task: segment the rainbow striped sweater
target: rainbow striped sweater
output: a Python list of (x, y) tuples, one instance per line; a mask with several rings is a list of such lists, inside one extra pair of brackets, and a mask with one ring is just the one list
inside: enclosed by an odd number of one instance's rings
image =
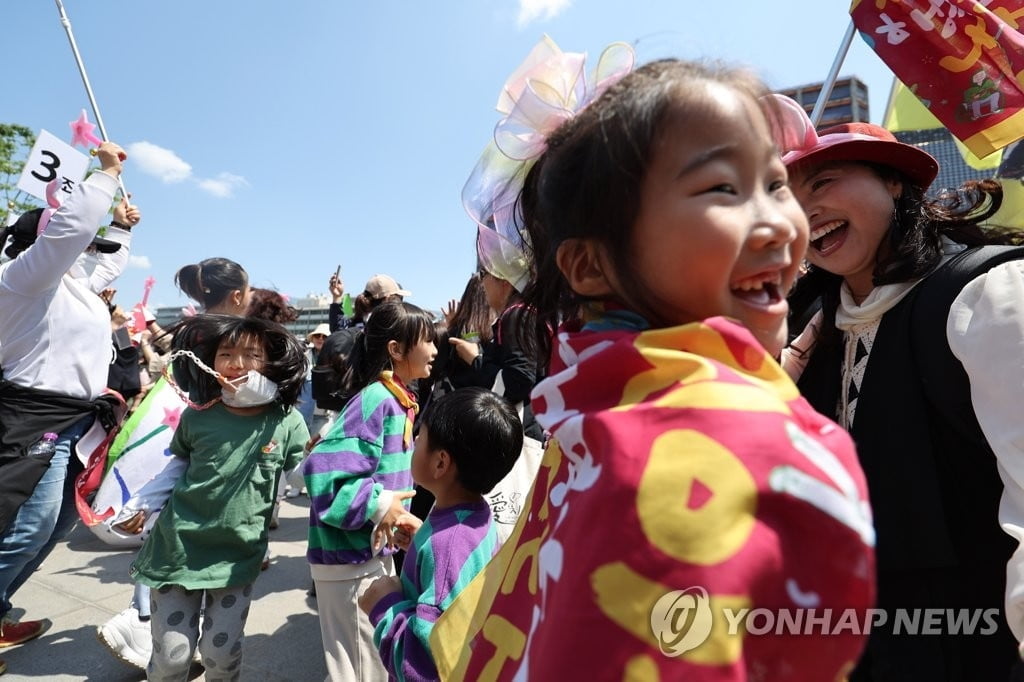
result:
[[(410, 469), (412, 450), (412, 424), (417, 406), (406, 390), (391, 378), (389, 372), (354, 396), (345, 407), (331, 431), (313, 450), (304, 464), (303, 472), (310, 499), (310, 521), (307, 556), (310, 564), (335, 565), (364, 563), (373, 556), (371, 545), (375, 514), (383, 491), (410, 491), (413, 485)], [(388, 554), (394, 550), (386, 549), (381, 553)]]
[(401, 681), (438, 680), (438, 674), (429, 646), (429, 636), (438, 617), (483, 568), (497, 551), (498, 541), (489, 505), (483, 500), (433, 510), (414, 537), (402, 569), (402, 593), (396, 592), (381, 599), (370, 612), (370, 620), (375, 626), (374, 640), (390, 677)]

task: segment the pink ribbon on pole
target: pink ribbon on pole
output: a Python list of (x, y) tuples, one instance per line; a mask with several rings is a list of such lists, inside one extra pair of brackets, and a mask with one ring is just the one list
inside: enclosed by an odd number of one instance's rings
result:
[(144, 291), (141, 302), (132, 308), (133, 322), (133, 327), (136, 333), (140, 333), (148, 327), (148, 321), (146, 317), (146, 307), (150, 293), (156, 281), (154, 277), (148, 276), (144, 282)]

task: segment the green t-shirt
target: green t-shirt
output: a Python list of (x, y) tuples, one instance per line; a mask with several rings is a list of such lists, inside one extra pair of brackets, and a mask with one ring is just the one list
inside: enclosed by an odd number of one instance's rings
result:
[(169, 448), (168, 456), (176, 455), (189, 460), (188, 468), (179, 480), (130, 571), (134, 579), (153, 588), (172, 583), (190, 589), (224, 588), (252, 583), (258, 576), (268, 542), (269, 522), (282, 469), (289, 470), (299, 465), (309, 433), (300, 413), (294, 409), (287, 412), (277, 403), (259, 415), (241, 416), (230, 412), (219, 402), (205, 411), (184, 410)]

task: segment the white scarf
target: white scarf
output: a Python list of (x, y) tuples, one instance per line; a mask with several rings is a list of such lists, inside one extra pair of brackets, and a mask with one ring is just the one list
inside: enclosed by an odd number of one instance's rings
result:
[[(858, 305), (855, 301), (847, 283), (843, 283), (840, 292), (840, 301), (836, 314), (836, 327), (847, 332), (853, 326), (878, 319), (897, 304), (916, 286), (925, 278), (912, 281), (876, 286), (864, 300)], [(943, 256), (940, 262), (940, 266), (957, 253), (967, 248), (964, 244), (956, 243), (943, 236), (942, 241)]]

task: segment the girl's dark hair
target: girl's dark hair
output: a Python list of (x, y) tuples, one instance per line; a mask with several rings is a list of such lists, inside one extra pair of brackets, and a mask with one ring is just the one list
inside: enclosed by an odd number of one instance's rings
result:
[(434, 342), (437, 347), (438, 352), (432, 364), (429, 376), (418, 381), (417, 390), (418, 402), (422, 409), (428, 404), (437, 383), (444, 380), (448, 376), (449, 368), (455, 350), (448, 342), (450, 335), (447, 326), (443, 320), (435, 320), (433, 324), (435, 337)]
[(458, 482), (468, 491), (482, 495), (487, 494), (510, 472), (521, 452), (524, 437), (522, 424), (516, 411), (504, 398), (487, 389), (468, 386), (444, 395), (425, 409), (421, 424), (426, 427), (427, 445), (431, 451), (446, 450), (455, 462)]
[(364, 323), (366, 319), (375, 308), (380, 305), (387, 302), (402, 302), (402, 296), (397, 294), (390, 294), (381, 298), (373, 299), (364, 291), (357, 295), (353, 302), (353, 322), (358, 323)]
[(175, 285), (208, 310), (220, 304), (235, 290), (244, 290), (248, 283), (248, 274), (237, 262), (224, 258), (208, 258), (197, 264), (186, 265), (179, 269), (175, 275)]
[(713, 95), (695, 86), (716, 82), (756, 99), (768, 91), (753, 73), (714, 62), (691, 62), (671, 59), (649, 62), (610, 87), (598, 99), (555, 131), (547, 140), (547, 149), (527, 174), (519, 202), (536, 275), (523, 293), (523, 302), (537, 312), (533, 331), (540, 360), (545, 364), (550, 356), (551, 332), (560, 322), (578, 317), (582, 298), (573, 292), (556, 264), (557, 249), (565, 240), (576, 238), (592, 239), (603, 247), (623, 289), (624, 302), (655, 326), (663, 326), (657, 302), (633, 273), (633, 228), (639, 212), (641, 191), (654, 146), (667, 114), (685, 115), (706, 107)]
[[(943, 255), (942, 237), (970, 246), (990, 244), (1016, 244), (1024, 242), (1024, 231), (1001, 227), (984, 227), (980, 226), (997, 212), (1002, 202), (1002, 187), (997, 180), (967, 181), (958, 188), (944, 189), (931, 199), (904, 174), (888, 166), (867, 162), (857, 162), (869, 168), (883, 181), (899, 181), (902, 185), (902, 192), (896, 200), (886, 240), (887, 248), (877, 251), (873, 279), (874, 286), (912, 281), (925, 276), (940, 264)], [(807, 319), (803, 312), (820, 298), (823, 321), (815, 342), (824, 346), (841, 342), (841, 333), (834, 325), (843, 277), (811, 265), (806, 274), (799, 279), (790, 297), (791, 319)]]
[(251, 288), (251, 300), (246, 312), (246, 316), (269, 320), (283, 325), (298, 319), (299, 315), (298, 311), (287, 303), (281, 294), (272, 290), (261, 288)]
[(387, 345), (389, 341), (396, 340), (403, 353), (423, 339), (435, 341), (434, 321), (430, 314), (414, 305), (400, 301), (383, 303), (374, 308), (371, 316), (356, 339), (347, 363), (347, 369), (342, 380), (342, 394), (353, 395), (377, 379), (382, 371), (391, 369), (392, 364)]
[(460, 336), (467, 333), (479, 333), (480, 341), (485, 343), (491, 340), (493, 333), (491, 327), (494, 315), (488, 304), (485, 291), (482, 284), (482, 278), (479, 273), (475, 273), (470, 276), (448, 330), (449, 336)]
[[(278, 323), (251, 317), (209, 314), (201, 314), (183, 319), (168, 330), (173, 335), (172, 350), (190, 350), (204, 363), (213, 369), (217, 350), (224, 340), (236, 345), (244, 337), (254, 337), (260, 340), (265, 350), (264, 368), (259, 372), (278, 385), (280, 402), (287, 407), (295, 405), (307, 374), (307, 361), (304, 345), (291, 333)], [(222, 387), (212, 375), (200, 369), (188, 358), (177, 358), (173, 364), (173, 377), (181, 389), (189, 393), (193, 400), (202, 403), (212, 400), (221, 394)]]

